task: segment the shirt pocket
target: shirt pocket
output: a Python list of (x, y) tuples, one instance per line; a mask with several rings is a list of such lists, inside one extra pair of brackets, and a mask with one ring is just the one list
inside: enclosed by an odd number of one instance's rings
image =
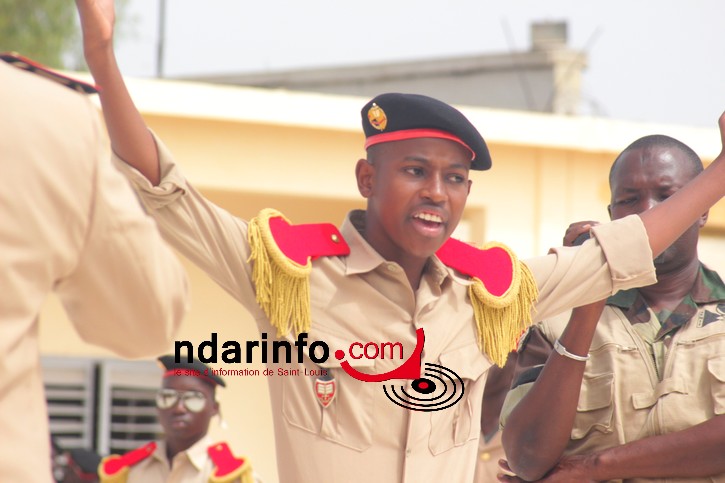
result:
[(589, 377), (583, 379), (577, 407), (577, 412), (571, 434), (571, 439), (576, 440), (581, 439), (593, 431), (598, 431), (602, 433), (612, 433), (613, 408), (613, 391), (614, 373), (607, 373)]
[(713, 404), (713, 410), (714, 414), (719, 415), (725, 413), (725, 357), (718, 357), (707, 361), (707, 371), (709, 372), (711, 381), (711, 393)]
[[(363, 451), (372, 445), (374, 394), (377, 385), (356, 380), (345, 373), (332, 355), (326, 362), (316, 365), (305, 359), (305, 366), (316, 371), (324, 370), (333, 377), (335, 384), (335, 397), (326, 408), (318, 402), (315, 388), (316, 376), (292, 377), (283, 385), (282, 413), (287, 424), (318, 435), (324, 439), (358, 451)], [(315, 331), (315, 337), (310, 340), (324, 340), (330, 347), (333, 355), (336, 347), (343, 347), (350, 344), (337, 337)], [(358, 360), (352, 359), (347, 360), (354, 369), (362, 372), (375, 373), (375, 361), (363, 358)]]
[(432, 411), (430, 417), (431, 429), (429, 439), (429, 449), (433, 455), (437, 455), (456, 447), (461, 446), (479, 437), (482, 389), (478, 391), (474, 391), (474, 386), (478, 384), (484, 385), (484, 380), (481, 376), (490, 368), (491, 364), (481, 352), (477, 344), (473, 343), (462, 348), (442, 353), (439, 357), (438, 364), (454, 372), (461, 378), (463, 385), (456, 379), (451, 390), (458, 394), (463, 391), (461, 399), (451, 407), (436, 411)]

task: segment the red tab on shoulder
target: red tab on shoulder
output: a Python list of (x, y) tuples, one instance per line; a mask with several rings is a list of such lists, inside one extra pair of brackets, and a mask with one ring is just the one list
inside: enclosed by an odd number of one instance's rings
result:
[(150, 456), (155, 451), (157, 446), (155, 442), (152, 442), (128, 452), (121, 456), (117, 455), (112, 455), (104, 459), (101, 465), (101, 472), (106, 476), (112, 476), (127, 468), (131, 467)]
[(226, 442), (219, 442), (207, 448), (207, 452), (215, 467), (214, 473), (210, 476), (209, 481), (213, 483), (224, 483), (234, 481), (239, 481), (244, 483), (253, 481), (251, 466), (246, 459), (235, 457)]
[(67, 76), (31, 60), (15, 52), (2, 52), (0, 56), (1, 59), (14, 66), (30, 72), (32, 72), (61, 84), (78, 92), (90, 94), (97, 93), (99, 89), (95, 85), (78, 80)]
[(279, 249), (286, 257), (304, 266), (310, 258), (313, 260), (322, 256), (340, 256), (349, 255), (350, 249), (336, 226), (327, 223), (291, 225), (281, 216), (277, 216), (269, 218), (269, 227), (272, 235)]
[(496, 297), (503, 297), (511, 288), (514, 277), (515, 259), (510, 251), (502, 245), (492, 244), (480, 249), (450, 237), (436, 253), (439, 259), (446, 265), (466, 275), (479, 279), (490, 294)]
[(480, 249), (454, 239), (450, 239), (438, 250), (437, 255), (444, 264), (470, 277), (472, 282), (468, 289), (477, 329), (479, 346), (499, 367), (503, 367), (509, 354), (522, 331), (532, 323), (532, 310), (538, 295), (536, 280), (526, 264), (520, 262), (512, 251), (504, 245), (496, 243), (490, 243)]

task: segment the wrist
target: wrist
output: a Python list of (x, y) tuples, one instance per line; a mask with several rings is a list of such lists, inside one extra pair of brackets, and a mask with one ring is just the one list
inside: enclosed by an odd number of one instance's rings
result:
[(86, 62), (89, 66), (96, 64), (107, 63), (115, 58), (112, 42), (103, 42), (91, 45), (84, 45), (84, 55)]
[(560, 341), (561, 340), (557, 338), (554, 343), (554, 348), (555, 352), (564, 357), (577, 361), (582, 362), (586, 362), (590, 358), (590, 354), (586, 353), (585, 355), (581, 355), (575, 354), (569, 351)]
[(587, 474), (590, 479), (594, 481), (605, 481), (611, 479), (611, 477), (607, 475), (606, 466), (606, 458), (603, 453), (598, 452), (587, 455), (585, 465)]

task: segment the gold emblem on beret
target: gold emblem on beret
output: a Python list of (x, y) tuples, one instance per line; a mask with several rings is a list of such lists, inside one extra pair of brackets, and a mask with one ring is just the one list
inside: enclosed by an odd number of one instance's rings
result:
[(382, 132), (386, 127), (387, 123), (387, 118), (385, 112), (376, 104), (374, 102), (368, 111), (368, 119), (372, 127)]

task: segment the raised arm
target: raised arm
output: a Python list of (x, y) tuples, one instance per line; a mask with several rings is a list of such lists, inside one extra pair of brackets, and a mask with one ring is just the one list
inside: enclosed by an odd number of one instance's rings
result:
[(113, 35), (115, 19), (114, 0), (76, 0), (82, 26), (84, 55), (95, 82), (100, 88), (99, 96), (113, 151), (122, 159), (138, 170), (156, 186), (160, 180), (160, 174), (157, 150), (153, 138), (130, 96), (117, 64), (113, 48)]

